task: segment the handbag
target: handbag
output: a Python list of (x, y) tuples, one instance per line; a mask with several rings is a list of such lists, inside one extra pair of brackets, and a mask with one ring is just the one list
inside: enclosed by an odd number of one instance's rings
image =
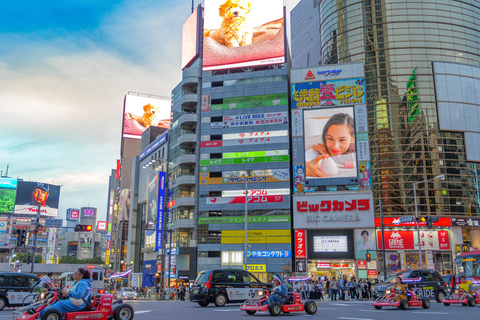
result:
[(84, 300), (79, 298), (71, 298), (70, 296), (69, 300), (76, 306), (79, 306), (83, 304), (84, 302)]

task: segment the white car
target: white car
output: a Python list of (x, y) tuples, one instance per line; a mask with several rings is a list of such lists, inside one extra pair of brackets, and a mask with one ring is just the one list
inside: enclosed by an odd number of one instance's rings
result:
[(124, 287), (118, 292), (117, 297), (118, 298), (122, 298), (123, 300), (134, 299), (132, 300), (137, 300), (137, 294), (133, 288), (129, 287)]

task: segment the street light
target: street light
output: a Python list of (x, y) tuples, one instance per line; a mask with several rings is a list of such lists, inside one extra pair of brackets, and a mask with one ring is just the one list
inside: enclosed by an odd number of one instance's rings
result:
[(423, 266), (423, 261), (421, 247), (420, 230), (419, 225), (418, 208), (417, 204), (416, 187), (418, 184), (430, 181), (439, 180), (437, 179), (442, 179), (446, 176), (442, 175), (438, 175), (434, 178), (425, 180), (413, 183), (414, 191), (415, 211), (416, 220), (417, 228), (418, 246), (419, 256), (420, 268), (424, 267)]

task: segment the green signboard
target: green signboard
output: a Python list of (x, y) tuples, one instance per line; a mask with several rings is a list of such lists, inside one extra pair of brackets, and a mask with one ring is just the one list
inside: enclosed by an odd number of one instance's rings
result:
[[(213, 217), (199, 218), (199, 224), (214, 224), (235, 223), (245, 223), (245, 216), (237, 216), (235, 217)], [(247, 218), (247, 223), (260, 223), (281, 222), (290, 222), (292, 218), (288, 215), (283, 215), (281, 216), (251, 216)]]
[(248, 108), (261, 107), (273, 106), (280, 105), (288, 105), (288, 94), (284, 93), (276, 94), (262, 95), (242, 97), (226, 98), (224, 99), (222, 104), (211, 105), (211, 111), (227, 110)]
[[(256, 163), (277, 162), (284, 162), (289, 161), (289, 155), (281, 155), (279, 156), (253, 157), (235, 158), (220, 159), (216, 159), (200, 160), (200, 166), (217, 165), (240, 164)], [(209, 168), (205, 168), (201, 167), (201, 172), (209, 172)]]
[(406, 85), (407, 89), (406, 93), (407, 97), (407, 102), (409, 117), (410, 122), (412, 122), (416, 117), (419, 113), (419, 104), (418, 91), (416, 73), (416, 69), (414, 69)]

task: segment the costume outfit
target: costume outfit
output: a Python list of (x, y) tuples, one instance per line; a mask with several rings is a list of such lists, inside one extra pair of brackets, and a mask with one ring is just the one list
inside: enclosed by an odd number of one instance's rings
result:
[(288, 289), (283, 283), (283, 277), (277, 273), (274, 274), (274, 279), (276, 279), (280, 282), (280, 286), (277, 286), (272, 289), (275, 290), (275, 293), (271, 295), (265, 303), (268, 301), (268, 304), (272, 304), (273, 302), (277, 302), (281, 304), (281, 305), (285, 303), (287, 300), (287, 295)]
[(92, 286), (92, 279), (82, 279), (82, 280), (74, 282), (68, 294), (69, 299), (65, 300), (60, 300), (40, 312), (42, 316), (44, 312), (50, 308), (59, 310), (63, 314), (68, 312), (72, 312), (79, 311), (85, 308), (86, 305), (84, 301), (81, 305), (75, 305), (70, 298), (77, 299), (82, 299), (88, 302), (91, 296)]
[(395, 290), (396, 296), (392, 299), (396, 302), (401, 300), (402, 299), (407, 299), (406, 294), (406, 285), (402, 284), (396, 284), (393, 286), (393, 290)]

